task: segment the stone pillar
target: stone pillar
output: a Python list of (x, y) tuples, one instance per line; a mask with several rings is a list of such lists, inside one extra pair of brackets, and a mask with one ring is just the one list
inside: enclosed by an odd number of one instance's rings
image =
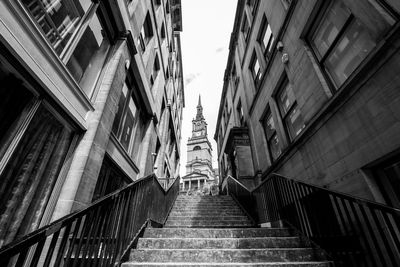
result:
[(189, 190), (191, 190), (191, 178), (189, 181)]
[(198, 184), (198, 188), (200, 189), (200, 179), (197, 180)]
[(74, 155), (52, 217), (53, 221), (72, 212), (86, 207), (91, 203), (92, 197), (96, 184), (109, 138), (111, 129), (118, 106), (119, 99), (126, 76), (125, 62), (130, 59), (129, 53), (125, 41), (120, 41), (114, 47), (113, 56), (105, 67), (106, 71), (104, 76), (94, 103), (94, 110), (88, 113), (87, 118), (87, 130), (82, 137), (75, 150)]
[(156, 162), (157, 169), (156, 174), (159, 178), (160, 177), (164, 176), (163, 170), (164, 160), (164, 155), (166, 151), (168, 140), (168, 130), (170, 115), (170, 111), (168, 107), (167, 106), (164, 110), (160, 120), (158, 130), (159, 128), (161, 146), (160, 147)]

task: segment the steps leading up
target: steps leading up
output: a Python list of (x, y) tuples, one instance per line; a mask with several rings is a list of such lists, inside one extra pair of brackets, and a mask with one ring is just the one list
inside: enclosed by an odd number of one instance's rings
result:
[(330, 267), (330, 262), (326, 261), (323, 253), (316, 249), (312, 248), (309, 241), (293, 234), (289, 228), (256, 228), (252, 225), (251, 221), (229, 196), (200, 196), (193, 197), (180, 195), (175, 203), (164, 228), (149, 228), (145, 230), (143, 237), (139, 239), (136, 249), (132, 250), (130, 256), (130, 261), (122, 264), (123, 266), (208, 266), (277, 266), (292, 267), (296, 266), (311, 267)]

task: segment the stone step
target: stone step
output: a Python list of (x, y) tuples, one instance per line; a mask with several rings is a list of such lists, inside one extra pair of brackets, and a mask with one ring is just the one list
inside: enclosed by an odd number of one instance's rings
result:
[(229, 220), (225, 221), (221, 221), (199, 220), (193, 221), (187, 220), (183, 221), (180, 220), (176, 221), (167, 221), (165, 225), (165, 227), (186, 227), (213, 228), (219, 228), (219, 227), (223, 228), (230, 227), (234, 228), (237, 227), (251, 227), (252, 225), (250, 221)]
[(326, 262), (275, 262), (271, 263), (271, 262), (247, 263), (186, 263), (182, 263), (172, 262), (168, 263), (158, 262), (126, 262), (121, 265), (123, 267), (138, 266), (143, 267), (160, 266), (195, 267), (199, 267), (206, 266), (210, 267), (227, 266), (240, 267), (238, 266), (258, 267), (262, 266), (263, 267), (271, 267), (275, 266), (290, 267), (330, 267), (332, 266), (330, 262), (324, 261)]
[(168, 221), (171, 220), (189, 220), (189, 219), (193, 221), (194, 220), (205, 220), (216, 221), (235, 220), (243, 220), (247, 221), (249, 220), (247, 216), (243, 215), (234, 216), (228, 215), (208, 215), (198, 216), (200, 215), (185, 216), (179, 215), (181, 216), (175, 215), (171, 215), (168, 217)]
[(217, 207), (205, 207), (199, 206), (201, 207), (174, 207), (170, 210), (173, 211), (215, 211), (213, 210), (221, 212), (224, 211), (243, 211), (238, 207), (223, 208)]
[(217, 203), (218, 204), (230, 204), (235, 203), (232, 199), (222, 200), (201, 200), (203, 199), (197, 200), (180, 200), (178, 199), (174, 202), (177, 204), (181, 204), (192, 203), (196, 204), (197, 203), (213, 204)]
[(225, 216), (225, 215), (228, 216), (243, 215), (244, 213), (245, 212), (239, 211), (221, 211), (215, 210), (217, 211), (212, 210), (208, 211), (198, 211), (194, 210), (184, 211), (177, 211), (171, 210), (170, 216), (189, 216), (198, 215), (200, 216), (205, 215), (214, 216), (218, 215)]
[(130, 260), (136, 262), (197, 262), (201, 263), (212, 262), (260, 262), (271, 262), (306, 261), (319, 260), (323, 257), (318, 255), (312, 248), (270, 248), (268, 249), (187, 249), (140, 249), (132, 250), (130, 256)]
[(213, 228), (209, 229), (183, 228), (147, 228), (144, 233), (143, 237), (148, 238), (169, 238), (173, 237), (178, 238), (240, 238), (263, 237), (286, 237), (293, 236), (289, 228), (251, 228), (225, 229), (217, 229)]
[(257, 238), (140, 238), (137, 245), (138, 249), (142, 248), (163, 249), (167, 248), (172, 249), (183, 249), (181, 248), (190, 249), (236, 249), (263, 248), (289, 248), (310, 247), (310, 243), (299, 237), (259, 237)]
[(198, 207), (207, 208), (216, 208), (223, 209), (238, 208), (238, 206), (233, 204), (224, 204), (226, 203), (221, 204), (217, 204), (199, 203), (188, 203), (184, 204), (174, 204), (174, 208), (200, 208)]

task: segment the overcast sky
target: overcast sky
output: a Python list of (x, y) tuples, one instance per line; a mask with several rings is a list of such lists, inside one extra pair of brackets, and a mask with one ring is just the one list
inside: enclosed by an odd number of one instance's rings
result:
[(185, 89), (185, 107), (183, 113), (181, 151), (181, 166), (180, 175), (183, 176), (187, 173), (185, 168), (187, 156), (187, 139), (191, 136), (192, 124), (192, 120), (195, 116), (199, 93), (201, 96), (204, 116), (208, 125), (208, 137), (213, 149), (213, 167), (217, 169), (217, 150), (216, 143), (213, 138), (214, 136), (217, 117), (223, 82), (223, 76), (226, 66), (230, 36), (232, 32), (237, 1), (233, 0), (182, 0), (183, 31), (181, 35), (182, 54)]

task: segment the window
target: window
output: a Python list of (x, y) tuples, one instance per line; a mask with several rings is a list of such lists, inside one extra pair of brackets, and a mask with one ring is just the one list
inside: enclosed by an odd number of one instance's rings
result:
[(97, 181), (92, 199), (92, 202), (129, 184), (131, 181), (125, 174), (118, 169), (118, 168), (107, 155), (105, 155), (103, 161)]
[(200, 146), (196, 146), (192, 149), (195, 150), (201, 150), (201, 147)]
[(257, 57), (256, 53), (254, 50), (250, 63), (250, 69), (253, 79), (255, 83), (255, 84), (257, 88), (261, 79), (261, 70), (258, 58)]
[(288, 9), (290, 6), (292, 2), (292, 0), (281, 0), (282, 3), (285, 9)]
[(105, 34), (104, 23), (101, 18), (106, 17), (99, 8), (99, 4), (91, 1), (55, 0), (22, 0), (22, 2), (33, 18), (50, 44), (71, 73), (73, 77), (87, 95), (91, 97), (93, 89), (105, 60), (105, 58), (110, 46), (109, 38)]
[(165, 6), (167, 15), (168, 14), (170, 13), (170, 8), (169, 1), (167, 0)]
[(301, 113), (297, 105), (292, 86), (291, 86), (288, 81), (286, 77), (281, 88), (277, 95), (277, 101), (281, 115), (288, 132), (291, 139), (292, 140), (300, 133), (305, 126)]
[(151, 39), (153, 35), (153, 31), (152, 24), (149, 12), (147, 12), (144, 23), (140, 31), (139, 35), (139, 39), (138, 41), (140, 45), (140, 47), (143, 53), (145, 50), (147, 45)]
[(278, 158), (282, 151), (281, 150), (279, 139), (277, 134), (275, 122), (274, 122), (270, 109), (268, 108), (266, 114), (262, 120), (262, 124), (264, 129), (267, 141), (268, 147), (272, 161), (276, 160)]
[(231, 74), (231, 76), (233, 83), (234, 94), (236, 94), (236, 93), (240, 79), (237, 75), (236, 66), (237, 65), (233, 64)]
[(247, 5), (249, 6), (250, 10), (254, 17), (259, 1), (260, 0), (247, 0)]
[(156, 79), (160, 69), (160, 65), (158, 57), (158, 56), (157, 54), (154, 61), (152, 73), (150, 77), (150, 82), (152, 88)]
[(334, 0), (328, 7), (323, 15), (319, 24), (309, 37), (309, 41), (317, 58), (333, 82), (336, 87), (340, 87), (368, 55), (382, 38), (382, 37), (395, 22), (393, 18), (379, 2), (374, 0), (368, 1), (358, 1), (354, 3), (347, 0), (346, 5), (340, 0)]
[(0, 221), (0, 246), (7, 244), (39, 228), (40, 223), (46, 220), (47, 215), (52, 212), (51, 202), (58, 197), (57, 190), (53, 190), (57, 182), (62, 182), (64, 177), (61, 171), (74, 148), (78, 136), (73, 126), (63, 120), (63, 114), (56, 111), (57, 107), (52, 106), (46, 101), (44, 96), (30, 90), (24, 86), (29, 83), (7, 61), (4, 57), (0, 55), (0, 82), (1, 86), (0, 95)]
[(160, 35), (162, 39), (162, 41), (164, 41), (166, 36), (165, 30), (165, 26), (163, 21), (161, 28), (161, 32)]
[(245, 16), (244, 14), (241, 30), (242, 31), (245, 41), (247, 42), (248, 39), (250, 34), (250, 29), (249, 24), (247, 18), (246, 14)]
[(274, 37), (270, 26), (268, 23), (266, 16), (264, 15), (260, 29), (261, 29), (258, 37), (258, 41), (260, 44), (267, 62), (269, 61), (272, 54), (274, 42)]
[(118, 106), (118, 110), (113, 124), (112, 131), (115, 136), (121, 145), (134, 161), (138, 158), (140, 150), (140, 145), (143, 137), (144, 125), (144, 120), (140, 110), (138, 108), (137, 104), (134, 99), (133, 95), (134, 88), (130, 88), (130, 83), (125, 82), (122, 91), (121, 96), (119, 100)]
[(154, 3), (156, 6), (157, 9), (161, 4), (161, 0), (155, 0)]
[(246, 126), (245, 125), (245, 122), (243, 109), (242, 106), (241, 102), (240, 100), (237, 106), (237, 113), (239, 122), (239, 126), (242, 127)]

